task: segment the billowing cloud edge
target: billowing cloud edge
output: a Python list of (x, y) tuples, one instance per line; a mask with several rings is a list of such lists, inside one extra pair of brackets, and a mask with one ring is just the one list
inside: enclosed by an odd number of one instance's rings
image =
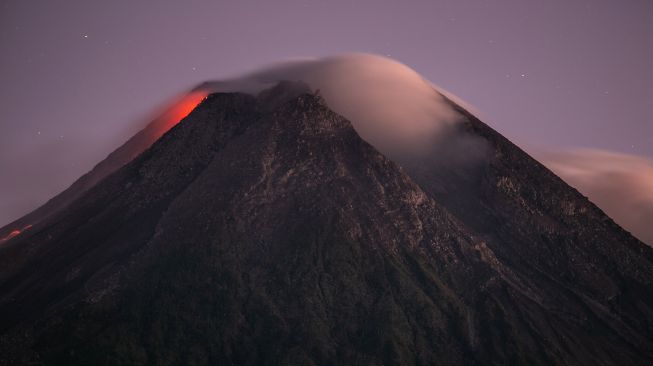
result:
[(628, 154), (596, 149), (566, 149), (557, 151), (540, 149), (532, 152), (537, 159), (568, 183), (591, 200), (620, 225), (642, 241), (653, 247), (653, 161), (644, 157)]

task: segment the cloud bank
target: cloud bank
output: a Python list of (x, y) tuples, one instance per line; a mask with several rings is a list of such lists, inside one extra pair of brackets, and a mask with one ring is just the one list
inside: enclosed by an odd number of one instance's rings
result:
[(573, 186), (586, 196), (623, 227), (644, 242), (653, 246), (653, 161), (638, 156), (592, 149), (581, 149), (558, 152), (540, 152), (535, 154), (539, 160), (569, 184)]

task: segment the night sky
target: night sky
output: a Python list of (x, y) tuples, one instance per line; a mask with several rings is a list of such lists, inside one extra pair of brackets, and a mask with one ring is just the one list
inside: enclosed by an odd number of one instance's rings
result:
[(347, 52), (366, 52), (389, 56), (411, 67), (426, 78), (473, 105), (487, 123), (527, 150), (544, 150), (592, 148), (653, 159), (653, 119), (649, 112), (653, 95), (653, 0), (568, 0), (342, 1), (120, 1), (43, 1), (3, 0), (0, 7), (0, 227), (26, 213), (61, 191), (142, 127), (158, 106), (201, 81), (238, 75), (269, 63), (299, 57), (332, 55)]

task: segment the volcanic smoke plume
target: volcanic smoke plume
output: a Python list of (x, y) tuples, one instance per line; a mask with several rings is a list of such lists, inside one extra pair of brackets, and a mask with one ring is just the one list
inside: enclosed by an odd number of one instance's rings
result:
[(394, 60), (379, 56), (367, 54), (348, 54), (340, 56), (284, 62), (235, 79), (205, 83), (198, 89), (213, 92), (243, 92), (255, 94), (282, 81), (300, 81), (308, 84), (323, 97), (332, 109), (350, 120), (361, 137), (388, 156), (395, 157), (399, 154), (419, 154), (429, 151), (435, 139), (451, 130), (460, 117), (454, 110), (439, 90), (409, 67)]

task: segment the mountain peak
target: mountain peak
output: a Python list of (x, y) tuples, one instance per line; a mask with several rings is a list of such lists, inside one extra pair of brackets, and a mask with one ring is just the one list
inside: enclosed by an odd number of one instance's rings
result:
[[(94, 364), (176, 363), (181, 364), (533, 364), (648, 364), (652, 363), (653, 251), (621, 229), (590, 202), (502, 136), (448, 99), (439, 100), (457, 115), (454, 127), (432, 137), (431, 147), (416, 154), (392, 155), (365, 138), (359, 125), (332, 109), (329, 97), (290, 79), (257, 94), (210, 92), (188, 115), (138, 155), (22, 234), (0, 246), (0, 356), (5, 363)], [(472, 159), (450, 159), (461, 153), (477, 149)]]

